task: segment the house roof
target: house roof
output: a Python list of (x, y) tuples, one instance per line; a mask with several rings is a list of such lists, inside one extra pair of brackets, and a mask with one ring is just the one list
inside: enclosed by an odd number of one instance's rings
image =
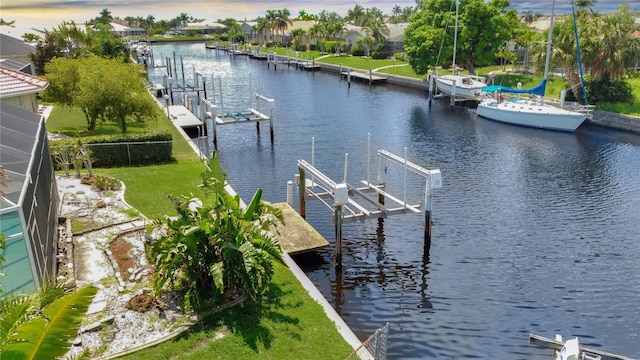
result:
[(42, 119), (42, 115), (31, 112), (6, 102), (0, 102), (0, 116), (2, 120), (0, 123), (0, 163), (4, 168), (8, 178), (6, 181), (7, 187), (3, 189), (6, 199), (13, 203), (5, 203), (5, 200), (0, 201), (0, 208), (13, 205), (18, 202), (26, 176), (34, 149), (36, 140)]
[(5, 67), (23, 72), (28, 74), (32, 74), (32, 70), (31, 65), (30, 63), (24, 63), (9, 59), (0, 59), (0, 65), (4, 66)]
[(224, 29), (227, 27), (223, 24), (215, 22), (211, 23), (201, 22), (197, 22), (195, 23), (187, 23), (185, 27), (181, 28), (181, 30), (195, 30), (214, 29)]
[(35, 47), (26, 43), (22, 40), (4, 34), (0, 34), (0, 57), (25, 56), (35, 51)]
[(0, 65), (0, 99), (10, 97), (18, 96), (27, 94), (38, 93), (46, 89), (49, 84), (45, 79), (31, 75)]

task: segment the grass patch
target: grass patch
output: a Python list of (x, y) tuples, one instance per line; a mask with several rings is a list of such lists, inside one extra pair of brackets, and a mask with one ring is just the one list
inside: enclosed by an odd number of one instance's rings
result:
[(402, 61), (396, 61), (388, 59), (373, 59), (369, 57), (362, 57), (347, 55), (343, 55), (339, 56), (334, 56), (326, 57), (320, 60), (320, 62), (331, 64), (338, 65), (342, 64), (342, 66), (353, 68), (366, 70), (379, 68), (380, 67), (398, 65), (407, 63)]
[[(87, 131), (87, 122), (83, 113), (79, 108), (64, 108), (60, 106), (55, 106), (52, 111), (49, 118), (46, 123), (47, 132), (58, 133), (73, 137), (79, 137), (121, 134), (122, 132), (121, 127), (117, 124), (113, 122), (98, 122), (94, 131)], [(149, 130), (148, 124), (134, 123), (128, 123), (127, 128), (128, 132), (136, 132), (141, 133)], [(52, 119), (54, 121), (48, 121)]]
[(258, 304), (245, 303), (219, 313), (210, 316), (190, 330), (176, 338), (152, 348), (137, 352), (124, 359), (154, 360), (159, 358), (206, 359), (345, 359), (353, 350), (340, 336), (336, 337), (335, 326), (325, 315), (320, 305), (310, 298), (291, 273), (284, 265), (277, 263), (273, 281), (265, 298)]

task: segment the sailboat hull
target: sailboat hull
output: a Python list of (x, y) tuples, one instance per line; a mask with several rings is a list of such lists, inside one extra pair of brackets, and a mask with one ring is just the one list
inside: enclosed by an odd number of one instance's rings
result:
[(523, 100), (498, 102), (494, 100), (484, 100), (477, 106), (477, 115), (496, 121), (516, 125), (529, 127), (572, 132), (576, 130), (586, 119), (587, 115), (583, 113), (562, 109), (554, 106)]
[[(486, 86), (484, 82), (477, 80), (473, 77), (458, 75), (444, 75), (436, 77), (436, 87), (440, 92), (449, 96), (454, 96), (458, 99), (473, 100), (480, 100), (482, 96), (482, 88)], [(454, 83), (455, 85), (455, 94), (454, 91)]]

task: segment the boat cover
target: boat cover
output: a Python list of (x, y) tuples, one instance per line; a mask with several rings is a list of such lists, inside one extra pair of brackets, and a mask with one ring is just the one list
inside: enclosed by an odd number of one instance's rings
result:
[(532, 88), (526, 89), (520, 89), (503, 86), (497, 85), (487, 86), (482, 88), (482, 91), (492, 93), (496, 91), (519, 94), (531, 94), (543, 96), (545, 95), (546, 85), (547, 80), (546, 79), (536, 86)]

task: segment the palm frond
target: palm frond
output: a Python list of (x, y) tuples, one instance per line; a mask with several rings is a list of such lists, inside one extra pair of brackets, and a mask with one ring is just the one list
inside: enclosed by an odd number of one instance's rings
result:
[(3, 354), (10, 358), (14, 355), (28, 359), (49, 359), (58, 357), (65, 354), (70, 345), (70, 341), (77, 333), (81, 320), (92, 301), (98, 289), (92, 285), (59, 298), (44, 309), (42, 317), (37, 317), (20, 325), (9, 337), (8, 341), (3, 350)]

